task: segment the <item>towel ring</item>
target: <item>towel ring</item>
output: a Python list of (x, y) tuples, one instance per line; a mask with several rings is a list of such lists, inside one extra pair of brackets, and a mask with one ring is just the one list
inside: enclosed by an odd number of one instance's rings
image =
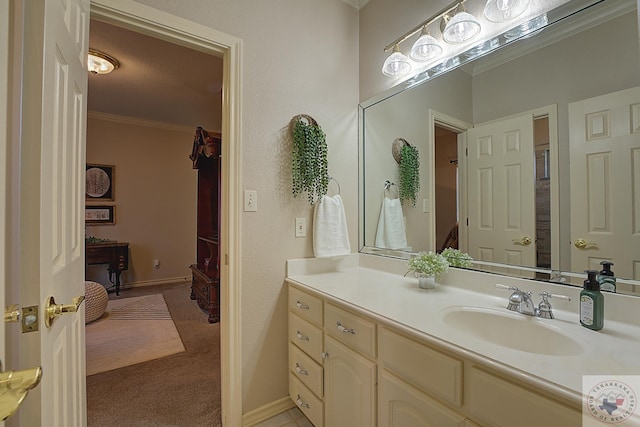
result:
[(393, 186), (397, 187), (396, 188), (397, 198), (399, 198), (399, 189), (397, 185), (391, 181), (389, 180), (385, 180), (384, 185), (384, 191), (390, 190), (389, 189)]
[(340, 185), (336, 178), (329, 176), (329, 181), (335, 181), (338, 187), (338, 193), (336, 194), (340, 195), (341, 191)]

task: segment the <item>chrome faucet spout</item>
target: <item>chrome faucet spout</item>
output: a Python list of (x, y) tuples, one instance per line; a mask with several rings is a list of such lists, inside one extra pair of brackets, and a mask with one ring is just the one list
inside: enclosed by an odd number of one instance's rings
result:
[(531, 298), (531, 292), (526, 292), (519, 290), (515, 290), (509, 298), (509, 303), (507, 309), (528, 315), (535, 316), (537, 315), (537, 310)]

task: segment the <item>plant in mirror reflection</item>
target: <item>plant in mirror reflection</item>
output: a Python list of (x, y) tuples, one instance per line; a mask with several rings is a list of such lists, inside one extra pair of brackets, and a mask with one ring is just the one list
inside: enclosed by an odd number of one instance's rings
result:
[(460, 251), (460, 250), (451, 247), (447, 247), (449, 248), (444, 249), (441, 253), (447, 260), (450, 266), (467, 268), (471, 266), (473, 258), (466, 253)]
[(402, 204), (406, 200), (411, 201), (412, 206), (416, 206), (417, 194), (420, 188), (419, 165), (419, 153), (416, 147), (406, 143), (401, 147), (401, 159), (399, 163), (399, 196)]
[(408, 265), (408, 271), (405, 275), (409, 273), (413, 273), (415, 277), (428, 276), (436, 276), (447, 271), (449, 267), (449, 261), (441, 254), (436, 253), (432, 251), (420, 252), (409, 260)]

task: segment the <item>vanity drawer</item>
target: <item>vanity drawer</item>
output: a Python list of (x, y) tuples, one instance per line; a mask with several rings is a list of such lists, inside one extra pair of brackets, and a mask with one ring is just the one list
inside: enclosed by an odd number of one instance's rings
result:
[(376, 327), (374, 323), (330, 304), (325, 304), (325, 329), (328, 334), (334, 337), (341, 342), (371, 357), (375, 357), (375, 341)]
[[(474, 365), (469, 371), (469, 396), (466, 400), (473, 419), (481, 425), (530, 427), (547, 426), (580, 426), (582, 418), (579, 410), (564, 405), (490, 373)], [(535, 414), (529, 417), (525, 414)]]
[(311, 422), (315, 426), (323, 426), (323, 414), (324, 410), (322, 401), (317, 397), (291, 372), (289, 375), (289, 394), (291, 398), (296, 405), (305, 415)]
[(321, 363), (321, 354), (323, 350), (322, 341), (323, 341), (322, 330), (292, 313), (289, 313), (289, 338), (290, 342), (294, 343), (315, 360)]
[(289, 363), (290, 371), (319, 397), (323, 396), (323, 367), (317, 363), (296, 346), (290, 343), (289, 346)]
[(462, 361), (426, 346), (385, 328), (380, 328), (379, 337), (380, 360), (385, 368), (430, 394), (459, 407), (462, 405), (463, 382), (462, 382), (464, 366)]
[(322, 300), (303, 291), (292, 286), (289, 286), (288, 301), (289, 310), (294, 313), (319, 326), (322, 326), (323, 304)]

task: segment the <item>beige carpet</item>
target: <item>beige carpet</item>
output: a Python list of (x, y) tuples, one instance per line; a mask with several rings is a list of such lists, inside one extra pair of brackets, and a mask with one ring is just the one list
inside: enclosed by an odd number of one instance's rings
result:
[(135, 297), (109, 301), (104, 315), (99, 319), (86, 325), (86, 356), (87, 376), (155, 359), (186, 351), (168, 309), (162, 293), (147, 296)]

